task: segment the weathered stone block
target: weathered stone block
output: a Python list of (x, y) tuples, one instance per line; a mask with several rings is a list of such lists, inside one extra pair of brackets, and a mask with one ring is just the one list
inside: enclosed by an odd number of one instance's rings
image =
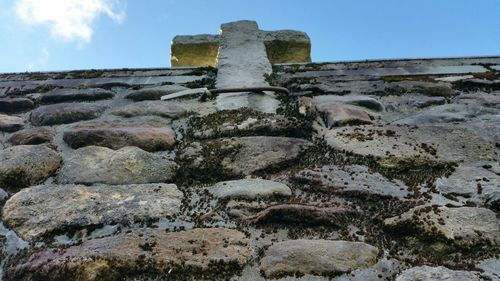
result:
[(215, 35), (206, 35), (183, 36), (175, 36), (171, 45), (170, 61), (172, 67), (185, 66), (211, 66), (215, 67), (217, 63), (217, 57), (219, 46), (219, 36)]
[(1, 114), (0, 115), (0, 132), (13, 132), (18, 131), (24, 128), (24, 119), (16, 116), (12, 116)]
[(27, 98), (0, 98), (0, 112), (7, 113), (11, 113), (22, 112), (28, 110), (29, 110), (35, 107), (35, 105), (33, 101)]
[(87, 281), (108, 280), (154, 280), (156, 279), (143, 279), (144, 275), (163, 277), (168, 276), (168, 280), (183, 280), (194, 275), (199, 278), (189, 278), (193, 280), (220, 280), (235, 273), (246, 264), (251, 254), (249, 242), (244, 233), (236, 230), (221, 228), (200, 228), (189, 230), (169, 233), (159, 229), (140, 229), (114, 236), (86, 241), (80, 245), (73, 246), (63, 249), (50, 248), (34, 254), (8, 268), (6, 280), (83, 280)]
[(479, 272), (471, 272), (460, 270), (451, 270), (445, 267), (441, 266), (436, 267), (426, 266), (420, 266), (408, 269), (402, 272), (396, 279), (396, 281), (426, 280), (445, 280), (468, 281), (472, 281), (479, 280)]
[(94, 119), (101, 115), (107, 107), (105, 106), (92, 103), (59, 103), (57, 104), (42, 106), (32, 111), (30, 115), (30, 122), (36, 126), (49, 126), (53, 125), (73, 123), (78, 121)]
[(60, 167), (61, 158), (57, 152), (45, 145), (20, 145), (0, 150), (0, 186), (6, 187), (13, 191), (35, 184), (42, 182), (53, 174)]
[(124, 147), (116, 151), (108, 148), (95, 146), (87, 146), (76, 150), (68, 158), (64, 159), (64, 164), (60, 171), (58, 178), (59, 183), (71, 183), (92, 184), (99, 183), (120, 185), (125, 184), (158, 183), (170, 181), (175, 174), (177, 166), (174, 162), (169, 160), (163, 155), (153, 154), (133, 146)]
[(19, 131), (15, 133), (9, 138), (9, 142), (14, 145), (35, 145), (44, 143), (48, 143), (52, 142), (53, 138), (54, 138), (56, 133), (54, 129), (49, 127), (34, 127)]
[(169, 149), (175, 144), (175, 134), (171, 127), (158, 123), (114, 121), (90, 121), (77, 124), (64, 132), (63, 139), (72, 148), (78, 148), (86, 146), (101, 146), (113, 149), (118, 149), (128, 146), (136, 146), (144, 150), (152, 152)]
[(272, 64), (301, 62), (311, 62), (311, 58), (310, 54), (311, 50), (311, 44), (310, 39), (305, 32), (290, 30), (283, 30), (279, 31), (269, 32), (267, 31), (263, 32), (263, 36), (268, 58)]
[(291, 189), (286, 185), (282, 183), (273, 181), (255, 178), (256, 179), (245, 179), (229, 181), (220, 182), (209, 188), (209, 192), (218, 198), (235, 198), (252, 199), (270, 197), (274, 195), (285, 196), (291, 196)]
[(414, 234), (415, 230), (428, 237), (433, 237), (434, 240), (443, 239), (458, 246), (468, 247), (482, 244), (491, 245), (496, 248), (500, 243), (500, 221), (497, 217), (496, 213), (489, 209), (472, 207), (465, 207), (451, 208), (443, 206), (435, 208), (423, 205), (412, 209), (396, 217), (388, 218), (384, 220), (384, 224), (389, 228), (395, 229), (403, 233)]
[(173, 184), (156, 183), (158, 184), (141, 184), (119, 185), (112, 186), (100, 185), (87, 186), (83, 185), (41, 185), (25, 189), (17, 193), (8, 200), (3, 210), (3, 218), (5, 223), (19, 234), (25, 240), (32, 241), (52, 235), (57, 232), (63, 233), (69, 229), (74, 230), (94, 227), (98, 225), (117, 224), (115, 223), (128, 224), (139, 222), (154, 221), (162, 218), (169, 217), (178, 212), (183, 195)]

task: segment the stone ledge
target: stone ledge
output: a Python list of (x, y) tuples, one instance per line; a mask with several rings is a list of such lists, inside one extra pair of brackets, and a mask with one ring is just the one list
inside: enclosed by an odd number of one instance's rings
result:
[(194, 36), (178, 36), (174, 37), (171, 47), (170, 62), (172, 67), (187, 66), (211, 66), (215, 67), (217, 63), (217, 57), (220, 39), (218, 35), (196, 35)]

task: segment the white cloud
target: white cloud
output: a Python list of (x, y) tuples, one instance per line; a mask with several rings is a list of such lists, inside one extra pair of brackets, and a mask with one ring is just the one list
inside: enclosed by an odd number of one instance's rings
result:
[(92, 24), (99, 15), (103, 14), (109, 17), (118, 23), (122, 22), (125, 16), (124, 7), (120, 0), (17, 0), (15, 8), (17, 16), (25, 23), (31, 25), (45, 25), (49, 26), (51, 33), (56, 37), (61, 38), (67, 41), (77, 41), (84, 44), (90, 42), (92, 36), (93, 30)]
[(30, 62), (26, 65), (27, 71), (31, 71), (44, 67), (47, 62), (49, 58), (49, 53), (47, 49), (48, 48), (43, 48), (41, 52), (41, 54), (39, 58), (31, 62)]

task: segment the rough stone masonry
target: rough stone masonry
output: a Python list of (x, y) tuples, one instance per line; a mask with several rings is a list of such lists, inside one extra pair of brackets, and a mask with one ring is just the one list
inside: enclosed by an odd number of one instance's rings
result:
[[(342, 281), (387, 280), (500, 280), (500, 57), (369, 61), (334, 63), (277, 63), (309, 60), (309, 40), (302, 32), (261, 32), (253, 21), (222, 24), (222, 34), (175, 38), (172, 53), (181, 63), (219, 66), (154, 69), (136, 69), (0, 74), (0, 280), (156, 281), (161, 280), (331, 280)], [(193, 88), (239, 86), (264, 82), (289, 89), (290, 95), (266, 93), (241, 93), (201, 102), (193, 96), (161, 101), (162, 96)], [(271, 74), (264, 81), (262, 73)]]

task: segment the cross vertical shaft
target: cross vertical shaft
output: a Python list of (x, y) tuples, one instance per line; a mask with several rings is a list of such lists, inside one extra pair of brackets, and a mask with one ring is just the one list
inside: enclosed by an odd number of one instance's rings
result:
[(252, 21), (239, 21), (221, 25), (220, 35), (221, 39), (218, 56), (218, 74), (216, 82), (217, 89), (218, 88), (265, 86), (269, 85), (264, 78), (264, 74), (270, 74), (272, 71), (272, 67), (267, 56), (266, 49), (256, 22)]

